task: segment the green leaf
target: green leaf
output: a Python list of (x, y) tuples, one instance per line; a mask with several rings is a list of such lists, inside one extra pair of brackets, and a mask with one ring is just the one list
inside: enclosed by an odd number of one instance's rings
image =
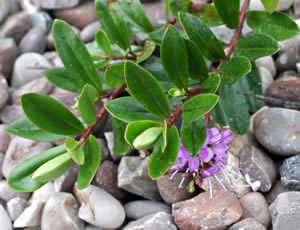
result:
[(130, 97), (120, 97), (122, 98), (118, 98), (106, 103), (105, 107), (110, 114), (120, 120), (126, 123), (128, 123), (139, 120), (152, 120), (161, 121), (162, 119), (155, 116), (151, 114), (144, 109), (143, 105), (137, 102), (134, 98)]
[(100, 30), (96, 32), (95, 38), (99, 48), (106, 54), (104, 55), (110, 56), (112, 52), (110, 40), (109, 40), (108, 36), (104, 30)]
[(155, 49), (155, 42), (148, 40), (145, 42), (145, 46), (143, 52), (139, 55), (138, 55), (137, 59), (137, 63), (141, 63), (142, 62), (149, 58), (151, 56)]
[(218, 89), (220, 86), (221, 82), (221, 78), (219, 73), (212, 73), (214, 74), (210, 74), (210, 76), (202, 82), (201, 81), (200, 88), (206, 93), (212, 93), (212, 94), (216, 93)]
[(223, 23), (217, 12), (215, 5), (211, 4), (205, 4), (201, 10), (196, 12), (195, 11), (195, 16), (197, 16), (202, 19), (205, 24), (210, 27), (221, 25), (223, 24)]
[(113, 150), (116, 155), (118, 156), (127, 154), (131, 147), (126, 141), (124, 135), (125, 137), (125, 132), (127, 124), (127, 123), (121, 121), (113, 117), (112, 118), (112, 125), (114, 136), (114, 146)]
[(77, 77), (71, 74), (64, 68), (53, 68), (48, 70), (43, 73), (49, 81), (58, 87), (72, 92), (80, 92), (82, 88), (85, 84), (85, 82), (81, 79), (75, 78)]
[(168, 91), (169, 92), (167, 93), (173, 97), (179, 97), (184, 96), (186, 95), (186, 91), (184, 89), (172, 88)]
[(95, 3), (97, 15), (101, 25), (109, 37), (113, 42), (118, 44), (121, 48), (125, 50), (128, 48), (127, 39), (123, 40), (124, 35), (120, 34), (119, 28), (116, 24), (113, 17), (112, 16), (109, 9), (107, 0), (95, 0)]
[(237, 81), (234, 85), (228, 85), (222, 84), (218, 92), (219, 92), (220, 99), (218, 105), (216, 106), (214, 116), (217, 122), (223, 126), (227, 126), (229, 125), (232, 130), (237, 133), (241, 135), (247, 132), (249, 126), (250, 118), (248, 111), (248, 106), (244, 95), (240, 86)]
[(168, 82), (169, 80), (166, 72), (161, 62), (161, 59), (157, 57), (154, 57), (152, 56), (144, 62), (140, 64), (143, 68), (150, 72), (158, 81)]
[(62, 135), (53, 134), (39, 128), (34, 125), (28, 120), (19, 120), (7, 126), (6, 125), (5, 131), (11, 134), (25, 138), (37, 141), (46, 142), (51, 142), (55, 141), (62, 140), (66, 137)]
[(174, 16), (177, 16), (179, 12), (186, 12), (188, 11), (190, 6), (192, 2), (192, 0), (170, 0), (169, 5), (171, 11)]
[(236, 43), (235, 54), (237, 56), (244, 56), (252, 60), (265, 56), (269, 56), (274, 54), (278, 52), (279, 51), (279, 47), (276, 41), (271, 37), (265, 34), (252, 34), (240, 40)]
[(159, 29), (157, 30), (152, 32), (148, 34), (149, 38), (153, 41), (159, 46), (161, 45), (165, 31), (164, 29)]
[(25, 114), (32, 123), (38, 127), (47, 131), (50, 132), (63, 135), (76, 135), (81, 133), (85, 130), (81, 122), (66, 108), (61, 104), (52, 98), (46, 95), (39, 94), (33, 93), (29, 93), (25, 94), (21, 97), (21, 104)]
[(179, 149), (179, 136), (177, 128), (173, 125), (172, 125), (169, 132), (168, 131), (167, 143), (169, 143), (166, 148), (164, 152), (161, 151), (161, 141), (159, 142), (155, 145), (153, 153), (151, 154), (148, 166), (148, 171), (151, 178), (156, 179), (165, 174), (176, 161)]
[(82, 118), (87, 125), (91, 125), (95, 124), (97, 120), (95, 110), (94, 112), (94, 107), (95, 103), (99, 98), (97, 90), (92, 86), (87, 84), (83, 89), (81, 94), (79, 98), (79, 108), (80, 114)]
[(192, 98), (184, 103), (183, 108), (182, 106), (183, 112), (182, 117), (185, 122), (191, 122), (199, 119), (214, 108), (218, 102), (219, 98), (219, 96), (214, 94), (202, 94)]
[(147, 129), (154, 127), (160, 127), (161, 123), (153, 121), (149, 121), (146, 120), (142, 121), (135, 121), (128, 124), (125, 131), (125, 138), (129, 145), (130, 144), (132, 147), (134, 141), (141, 133)]
[(263, 11), (251, 11), (247, 12), (247, 23), (255, 32), (260, 33), (268, 34), (269, 35), (278, 41), (282, 40), (286, 40), (295, 36), (299, 34), (300, 31), (298, 26), (294, 20), (292, 19), (287, 15), (283, 13), (278, 12), (274, 12), (273, 15)]
[(134, 148), (138, 150), (142, 150), (146, 149), (151, 148), (159, 137), (161, 136), (163, 128), (161, 127), (152, 127), (144, 131), (136, 137), (133, 143)]
[(187, 89), (188, 85), (189, 72), (188, 61), (188, 56), (184, 40), (180, 35), (174, 26), (170, 25), (165, 33), (161, 46), (161, 57), (162, 63), (167, 73), (169, 78), (178, 88), (183, 89)]
[(168, 101), (159, 83), (152, 75), (152, 74), (147, 71), (141, 67), (132, 62), (127, 61), (125, 65), (125, 78), (127, 86), (129, 89), (131, 94), (136, 100), (144, 105), (146, 110), (157, 116), (164, 118), (170, 118), (170, 110)]
[(55, 20), (53, 28), (53, 36), (56, 49), (65, 67), (70, 74), (73, 75), (73, 78), (79, 79), (94, 86), (97, 90), (102, 91), (102, 86), (95, 68), (91, 57), (86, 47), (85, 46), (72, 29), (68, 24), (61, 20)]
[(145, 12), (143, 7), (139, 0), (134, 0), (130, 1), (126, 0), (122, 0), (121, 2), (121, 6), (123, 11), (127, 17), (129, 22), (137, 27), (142, 31), (148, 33), (152, 32), (153, 31), (153, 27)]
[(65, 147), (62, 145), (47, 150), (36, 155), (26, 160), (19, 164), (13, 169), (8, 177), (8, 182), (9, 186), (18, 191), (25, 192), (32, 192), (38, 189), (44, 185), (45, 183), (38, 182), (33, 180), (32, 177), (33, 173), (42, 165), (52, 159), (66, 152)]
[(96, 173), (101, 161), (101, 150), (98, 142), (96, 138), (92, 135), (90, 135), (86, 142), (84, 147), (85, 159), (85, 163), (82, 165), (80, 167), (77, 180), (78, 181), (77, 185), (78, 189), (83, 189), (89, 185), (93, 179)]
[(269, 13), (273, 13), (276, 9), (278, 5), (279, 1), (280, 0), (261, 0), (261, 1), (263, 4), (265, 8)]
[(183, 12), (179, 13), (179, 18), (180, 22), (189, 38), (191, 40), (196, 44), (198, 45), (203, 55), (207, 58), (212, 61), (217, 61), (221, 59), (226, 57), (222, 46), (210, 29), (202, 20), (188, 13), (181, 13)]
[(209, 77), (208, 76), (209, 71), (206, 64), (201, 52), (199, 48), (195, 43), (190, 40), (187, 40), (186, 38), (185, 43), (186, 47), (188, 52), (189, 72), (190, 77), (195, 80), (202, 80)]
[(239, 57), (234, 57), (227, 61), (221, 66), (220, 70), (222, 74), (222, 81), (226, 84), (232, 84), (234, 83), (247, 74), (251, 71), (251, 64), (248, 58), (241, 56), (237, 56)]
[(84, 152), (83, 151), (83, 147), (81, 143), (80, 145), (80, 142), (75, 140), (71, 137), (67, 137), (65, 141), (65, 146), (68, 152), (68, 153), (74, 162), (80, 165), (84, 164), (85, 160)]
[(168, 143), (167, 141), (168, 127), (166, 119), (163, 124), (162, 137), (161, 151), (164, 152), (166, 148)]
[[(252, 67), (252, 70), (249, 74), (238, 81), (243, 92), (248, 92), (260, 95), (264, 94), (263, 93), (261, 83), (261, 78), (256, 66), (255, 62), (253, 62), (251, 63)], [(250, 97), (246, 96), (245, 98), (247, 102), (248, 106), (250, 112), (254, 113), (259, 110), (262, 106), (263, 105), (262, 101), (259, 100), (253, 97)]]
[(206, 139), (206, 124), (205, 120), (201, 119), (199, 119), (199, 120), (191, 122), (182, 122), (181, 131), (181, 139), (183, 144), (186, 149), (191, 155), (191, 156), (196, 157), (199, 153)]
[(33, 173), (32, 178), (35, 181), (42, 183), (46, 183), (59, 177), (65, 173), (66, 171), (72, 167), (72, 160), (69, 154), (67, 153), (63, 153), (65, 154), (60, 155), (49, 161), (45, 163), (41, 166)]
[(224, 23), (230, 28), (234, 29), (239, 27), (240, 19), (240, 0), (213, 0), (215, 6), (219, 15)]
[(121, 64), (116, 64), (112, 65), (107, 68), (106, 67), (105, 74), (105, 81), (108, 86), (112, 88), (117, 88), (121, 86), (125, 82), (124, 77), (124, 63), (119, 63)]

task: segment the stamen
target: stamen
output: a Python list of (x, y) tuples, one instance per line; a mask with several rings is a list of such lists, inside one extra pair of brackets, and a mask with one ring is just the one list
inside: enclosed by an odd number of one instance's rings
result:
[(172, 180), (176, 174), (177, 174), (179, 170), (176, 170), (169, 178), (169, 180)]
[(229, 178), (227, 174), (224, 170), (221, 170), (221, 171), (226, 179), (228, 183), (229, 182), (230, 182)]
[(215, 175), (214, 176), (218, 182), (222, 187), (226, 192), (227, 190), (225, 186), (218, 177), (219, 176)]
[(210, 195), (210, 199), (212, 199), (212, 186), (210, 178), (208, 178), (209, 185)]
[[(179, 188), (182, 188), (183, 182), (184, 182), (186, 178), (183, 176), (181, 181), (179, 185)], [(188, 173), (189, 171), (189, 169), (187, 169), (185, 173)]]

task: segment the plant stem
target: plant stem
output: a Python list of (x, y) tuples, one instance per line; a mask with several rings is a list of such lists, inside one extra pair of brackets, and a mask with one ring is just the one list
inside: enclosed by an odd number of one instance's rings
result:
[[(82, 144), (84, 143), (95, 128), (99, 121), (101, 120), (104, 115), (106, 111), (106, 109), (103, 105), (99, 112), (96, 116), (97, 120), (95, 124), (86, 128), (84, 133), (83, 134), (80, 139), (80, 144)], [(114, 89), (114, 90), (111, 94), (108, 100), (109, 101), (110, 101), (117, 97), (120, 92), (125, 88), (125, 84), (124, 83), (121, 87)]]

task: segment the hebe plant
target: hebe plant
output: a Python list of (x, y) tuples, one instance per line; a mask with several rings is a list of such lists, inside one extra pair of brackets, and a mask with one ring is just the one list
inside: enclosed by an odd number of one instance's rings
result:
[[(180, 133), (182, 143), (191, 156), (197, 156), (206, 138), (206, 129), (212, 125), (217, 127), (230, 126), (233, 131), (239, 134), (246, 134), (249, 124), (249, 112), (254, 112), (261, 106), (259, 101), (244, 96), (244, 92), (261, 93), (260, 78), (255, 65), (255, 59), (275, 54), (279, 49), (277, 41), (288, 39), (298, 34), (299, 30), (295, 22), (286, 15), (275, 11), (279, 0), (261, 0), (267, 11), (248, 11), (250, 0), (245, 0), (241, 8), (239, 0), (216, 0), (197, 11), (197, 7), (189, 0), (166, 0), (166, 25), (152, 25), (147, 17), (139, 0), (125, 0), (117, 1), (96, 0), (95, 5), (102, 28), (96, 34), (96, 42), (85, 46), (75, 34), (67, 23), (56, 19), (53, 28), (53, 33), (56, 49), (65, 67), (46, 70), (44, 74), (55, 86), (74, 92), (81, 92), (73, 109), (79, 109), (80, 117), (77, 117), (61, 104), (49, 96), (31, 93), (22, 96), (21, 103), (28, 120), (22, 120), (8, 126), (5, 131), (15, 135), (39, 141), (50, 141), (65, 140), (64, 144), (45, 151), (23, 162), (14, 168), (8, 179), (9, 185), (18, 191), (34, 191), (46, 183), (64, 174), (74, 162), (80, 166), (78, 177), (78, 188), (82, 189), (90, 184), (101, 161), (101, 151), (93, 132), (97, 124), (107, 111), (113, 116), (112, 124), (114, 133), (114, 152), (119, 155), (125, 155), (132, 146), (137, 150), (153, 149), (150, 157), (148, 170), (151, 177), (155, 179), (165, 174), (176, 161), (180, 144), (179, 129), (174, 125), (175, 121), (181, 118), (182, 122)], [(210, 26), (224, 24), (236, 32), (225, 54), (224, 46), (210, 30)], [(246, 17), (248, 24), (254, 32), (242, 38), (242, 30)], [(99, 111), (95, 112), (95, 103), (102, 98), (107, 98), (107, 102)], [(212, 71), (207, 67), (207, 60), (213, 62)], [(155, 49), (160, 50), (160, 58), (153, 55)], [(117, 97), (125, 89), (129, 96)], [(174, 109), (173, 104), (181, 101), (183, 105)], [(176, 16), (169, 21), (169, 11)], [(182, 30), (174, 26), (175, 22), (179, 22)], [(131, 44), (133, 39), (143, 46)], [(104, 73), (96, 69), (104, 69)]]

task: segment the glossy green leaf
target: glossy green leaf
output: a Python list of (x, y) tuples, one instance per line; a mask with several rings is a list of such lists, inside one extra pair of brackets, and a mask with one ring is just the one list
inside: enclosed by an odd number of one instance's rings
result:
[(202, 94), (192, 98), (184, 103), (183, 108), (182, 106), (183, 112), (182, 117), (185, 122), (191, 122), (199, 119), (204, 115), (209, 112), (215, 107), (218, 102), (219, 98), (220, 97), (214, 94)]
[(66, 108), (61, 104), (52, 98), (46, 95), (39, 94), (33, 93), (29, 93), (25, 94), (21, 97), (21, 104), (25, 114), (30, 121), (35, 125), (40, 128), (53, 133), (63, 135), (76, 135), (81, 133), (85, 130), (81, 122)]
[(65, 147), (62, 145), (47, 150), (36, 155), (26, 160), (19, 164), (13, 169), (8, 177), (8, 182), (9, 186), (18, 191), (25, 192), (32, 192), (38, 189), (44, 185), (45, 183), (38, 182), (33, 180), (32, 177), (33, 173), (42, 165), (52, 159), (56, 157), (65, 153), (66, 152)]
[(213, 93), (213, 94), (217, 92), (217, 91), (220, 86), (221, 82), (221, 78), (219, 73), (213, 73), (206, 79), (202, 82), (201, 81), (200, 88), (206, 93)]
[(96, 173), (101, 161), (101, 150), (98, 142), (96, 138), (92, 135), (90, 135), (85, 144), (84, 148), (85, 158), (85, 162), (84, 164), (80, 166), (78, 175), (77, 180), (77, 185), (78, 189), (83, 189), (89, 185), (92, 181)]
[(126, 141), (125, 138), (125, 131), (127, 125), (128, 124), (113, 117), (112, 118), (112, 125), (114, 136), (114, 143), (113, 152), (118, 156), (127, 154), (131, 147)]
[(128, 124), (125, 131), (125, 138), (128, 143), (129, 144), (133, 146), (133, 143), (136, 138), (144, 131), (147, 129), (154, 127), (160, 127), (160, 123), (158, 122), (146, 120), (142, 121), (135, 121)]
[(166, 148), (164, 152), (161, 151), (161, 141), (156, 144), (150, 158), (148, 165), (148, 172), (151, 178), (156, 179), (165, 174), (176, 161), (179, 149), (179, 134), (177, 128), (173, 125), (172, 125), (168, 133), (167, 139), (167, 143), (169, 143)]
[[(249, 74), (238, 81), (243, 92), (248, 92), (260, 95), (264, 94), (263, 93), (261, 83), (261, 78), (256, 66), (255, 62), (252, 62), (252, 70)], [(262, 107), (263, 103), (263, 102), (253, 97), (251, 97), (245, 96), (248, 106), (250, 112), (254, 113), (257, 111)]]
[(235, 132), (239, 134), (243, 134), (247, 132), (249, 125), (250, 117), (248, 111), (248, 106), (244, 95), (240, 86), (238, 82), (232, 85), (228, 85), (222, 84), (218, 92), (219, 92), (220, 100), (216, 107), (214, 112), (214, 116), (216, 120), (220, 125), (225, 126), (229, 125), (231, 129)]
[(109, 40), (108, 36), (104, 30), (100, 30), (96, 32), (95, 38), (99, 48), (106, 54), (104, 55), (110, 56), (112, 52), (110, 40)]
[(188, 53), (189, 73), (190, 77), (195, 80), (202, 80), (208, 77), (208, 75), (209, 71), (205, 61), (199, 48), (195, 43), (190, 40), (187, 40), (186, 38), (185, 42)]
[(283, 40), (285, 40), (293, 37), (297, 35), (300, 31), (298, 26), (294, 20), (292, 19), (287, 15), (283, 13), (277, 12), (275, 12), (272, 14), (262, 11), (251, 11), (247, 12), (247, 23), (255, 32), (260, 33), (264, 33), (269, 35), (278, 41)]
[(129, 89), (132, 96), (138, 101), (144, 105), (146, 110), (157, 116), (164, 118), (170, 118), (170, 110), (169, 106), (168, 101), (159, 83), (152, 75), (152, 74), (147, 71), (141, 67), (132, 62), (127, 61), (125, 65), (125, 78), (127, 86)]
[(191, 156), (196, 157), (199, 153), (206, 139), (206, 124), (205, 120), (201, 119), (199, 119), (199, 120), (191, 122), (182, 122), (181, 131), (181, 139), (184, 146)]
[(167, 121), (165, 120), (163, 125), (162, 136), (161, 151), (164, 152), (166, 148), (168, 143), (167, 140), (168, 142), (167, 138), (168, 132), (168, 128)]
[(149, 38), (153, 41), (159, 46), (161, 45), (165, 31), (164, 29), (159, 29), (157, 30), (152, 32), (148, 34)]
[(189, 72), (188, 61), (188, 55), (184, 40), (174, 26), (169, 25), (167, 30), (164, 35), (160, 51), (162, 63), (167, 73), (169, 78), (178, 88), (183, 89), (187, 89), (188, 85)]
[(72, 29), (70, 25), (61, 20), (55, 20), (53, 28), (53, 36), (56, 49), (66, 69), (74, 78), (79, 79), (94, 86), (97, 90), (102, 91), (102, 86), (95, 68), (91, 57), (86, 47)]
[(161, 127), (152, 127), (148, 129), (147, 129), (140, 134), (136, 137), (133, 143), (134, 148), (138, 150), (144, 150), (152, 147), (158, 138), (161, 136), (163, 128)]
[(194, 14), (203, 20), (204, 23), (210, 27), (216, 26), (224, 24), (218, 14), (216, 8), (214, 4), (205, 4), (201, 10), (194, 13)]
[(261, 0), (261, 1), (263, 4), (265, 8), (269, 13), (273, 13), (276, 9), (280, 0)]
[(129, 47), (127, 42), (128, 38), (124, 40), (123, 41), (124, 35), (120, 34), (120, 32), (118, 29), (121, 27), (117, 27), (116, 23), (113, 18), (109, 8), (107, 0), (95, 0), (95, 3), (97, 15), (101, 25), (109, 37), (113, 42), (118, 44), (121, 48), (125, 50)]
[(219, 15), (224, 23), (230, 28), (237, 28), (239, 27), (240, 19), (240, 0), (213, 0), (215, 6)]
[(140, 65), (154, 76), (158, 81), (163, 82), (169, 81), (168, 76), (163, 66), (160, 58), (152, 56), (144, 62), (140, 64)]
[(159, 121), (162, 119), (151, 114), (144, 109), (143, 105), (137, 102), (134, 98), (130, 97), (120, 97), (122, 98), (118, 98), (106, 103), (105, 107), (110, 114), (120, 120), (127, 123), (139, 120), (154, 120)]
[(81, 79), (75, 78), (77, 77), (71, 74), (64, 68), (53, 68), (48, 70), (43, 73), (49, 81), (58, 87), (72, 92), (80, 92), (82, 88), (85, 84), (85, 82)]
[(169, 92), (167, 93), (173, 97), (179, 97), (184, 96), (186, 95), (186, 91), (184, 89), (172, 88), (168, 91)]
[(127, 17), (130, 23), (136, 26), (142, 31), (148, 33), (149, 33), (153, 31), (153, 27), (145, 12), (143, 7), (139, 0), (134, 0), (130, 1), (126, 0), (122, 0), (121, 2), (121, 6), (123, 11)]
[(207, 58), (212, 61), (217, 61), (221, 59), (226, 57), (224, 50), (221, 44), (217, 39), (208, 26), (200, 19), (188, 13), (179, 13), (179, 18), (180, 22), (189, 38), (191, 40), (196, 44), (198, 45), (203, 55)]
[(250, 60), (254, 60), (261, 57), (273, 55), (279, 51), (279, 47), (276, 40), (275, 40), (271, 37), (269, 35), (263, 34), (252, 34), (238, 41), (236, 44), (235, 52), (234, 52), (236, 56), (244, 56), (250, 59)]
[(106, 67), (105, 74), (105, 81), (108, 86), (112, 88), (117, 88), (121, 86), (125, 82), (124, 75), (124, 63), (119, 63), (121, 64), (116, 64), (112, 65), (107, 68)]
[(71, 137), (67, 137), (65, 141), (65, 146), (68, 152), (68, 153), (74, 162), (80, 165), (84, 164), (85, 160), (84, 152), (83, 151), (83, 147), (81, 143), (80, 145), (80, 142), (75, 140)]
[(137, 59), (137, 63), (140, 63), (144, 61), (150, 57), (154, 51), (156, 46), (155, 43), (155, 42), (149, 40), (148, 39), (145, 43), (144, 49), (142, 53), (138, 55)]
[(220, 71), (222, 75), (222, 81), (227, 84), (232, 84), (234, 83), (247, 74), (251, 71), (251, 64), (248, 58), (241, 56), (237, 56), (239, 57), (234, 57), (227, 61), (221, 66)]
[(81, 94), (79, 98), (79, 108), (80, 114), (83, 120), (87, 125), (91, 125), (95, 124), (97, 120), (95, 110), (94, 112), (94, 107), (95, 103), (99, 98), (99, 96), (97, 90), (92, 86), (87, 84), (83, 89)]
[(53, 180), (59, 177), (65, 173), (66, 171), (72, 167), (72, 160), (69, 154), (67, 153), (63, 153), (65, 154), (60, 155), (49, 161), (45, 163), (41, 166), (33, 173), (32, 178), (33, 180), (41, 183), (45, 183), (49, 181)]
[(186, 12), (188, 11), (191, 4), (192, 4), (192, 0), (170, 0), (169, 5), (171, 11), (173, 15), (177, 16), (179, 12)]
[(25, 138), (37, 141), (46, 142), (51, 142), (61, 140), (63, 140), (66, 136), (50, 133), (37, 127), (28, 120), (19, 120), (5, 127), (5, 131), (11, 134)]

